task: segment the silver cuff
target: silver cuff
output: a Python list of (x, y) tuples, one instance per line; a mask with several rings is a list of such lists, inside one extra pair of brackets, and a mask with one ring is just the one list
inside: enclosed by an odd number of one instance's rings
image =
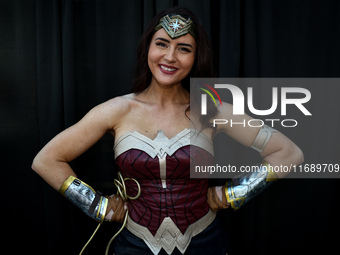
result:
[(274, 181), (278, 180), (278, 177), (266, 161), (259, 166), (257, 171), (249, 173), (242, 174), (231, 180), (226, 183), (225, 188), (225, 192), (227, 201), (234, 210), (238, 209), (264, 190), (271, 185)]
[(108, 200), (98, 192), (96, 193), (90, 186), (78, 179), (71, 175), (62, 185), (58, 191), (86, 214), (97, 221), (102, 223), (104, 220), (108, 203)]

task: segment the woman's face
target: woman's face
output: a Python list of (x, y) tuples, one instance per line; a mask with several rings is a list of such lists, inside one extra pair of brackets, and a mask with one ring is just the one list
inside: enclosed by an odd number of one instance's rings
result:
[(151, 83), (156, 83), (162, 86), (178, 85), (189, 73), (195, 61), (196, 43), (193, 37), (189, 33), (176, 39), (172, 40), (163, 28), (155, 33), (152, 38), (151, 41), (148, 54), (148, 64), (153, 76)]

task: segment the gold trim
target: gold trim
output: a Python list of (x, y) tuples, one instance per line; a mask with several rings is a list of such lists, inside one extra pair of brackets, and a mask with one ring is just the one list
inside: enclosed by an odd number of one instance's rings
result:
[[(246, 198), (246, 197), (235, 198), (235, 196), (232, 181), (228, 181), (225, 185), (225, 192), (228, 204), (235, 210), (239, 209), (241, 205), (245, 202)], [(237, 201), (243, 201), (238, 205), (240, 206), (236, 206), (235, 202)], [(232, 195), (233, 199), (230, 198), (230, 195)], [(229, 188), (229, 184), (230, 186), (230, 191)], [(231, 194), (228, 193), (230, 192)]]
[(96, 218), (99, 218), (99, 216), (101, 217), (99, 222), (102, 223), (104, 222), (106, 214), (107, 207), (108, 203), (108, 199), (102, 196), (101, 196), (98, 206), (98, 208)]
[(230, 203), (232, 202), (229, 196), (228, 187), (229, 182), (226, 182), (225, 187), (225, 191), (224, 189), (227, 200), (228, 204), (232, 204)]
[(103, 196), (102, 197), (101, 195), (100, 200), (98, 204), (98, 208), (96, 216), (97, 219), (100, 215), (101, 209), (102, 208), (102, 204)]
[(75, 177), (71, 175), (72, 176), (69, 176), (67, 180), (62, 184), (59, 190), (59, 194), (60, 193), (65, 197), (66, 197), (65, 194), (65, 192), (72, 183), (76, 178), (77, 177)]
[(108, 199), (104, 197), (103, 196), (104, 202), (104, 207), (102, 216), (101, 223), (103, 223), (105, 219), (107, 209), (108, 205)]
[(262, 166), (266, 167), (267, 173), (266, 183), (267, 182), (275, 181), (279, 180), (279, 178), (275, 172), (273, 171), (272, 167), (268, 162), (264, 161), (262, 164)]
[(76, 179), (78, 180), (84, 185), (90, 189), (96, 194), (96, 192), (91, 186), (77, 178)]
[[(235, 205), (234, 200), (233, 201), (230, 197), (229, 190), (229, 185), (231, 185), (231, 181), (228, 181), (226, 184), (225, 188), (225, 192), (228, 204), (230, 204), (233, 209), (237, 209)], [(232, 186), (230, 186), (230, 190), (232, 194), (233, 193)]]

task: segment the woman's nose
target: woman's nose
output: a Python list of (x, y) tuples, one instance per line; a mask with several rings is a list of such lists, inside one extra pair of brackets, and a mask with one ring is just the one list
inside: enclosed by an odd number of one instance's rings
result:
[(175, 62), (176, 60), (175, 51), (173, 49), (169, 49), (167, 53), (165, 54), (164, 59), (168, 62)]

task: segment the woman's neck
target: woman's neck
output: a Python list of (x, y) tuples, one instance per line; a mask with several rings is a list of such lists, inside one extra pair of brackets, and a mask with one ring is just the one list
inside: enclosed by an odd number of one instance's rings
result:
[(157, 84), (153, 82), (151, 82), (150, 86), (144, 91), (142, 92), (144, 100), (145, 100), (151, 103), (155, 103), (164, 106), (171, 104), (181, 104), (181, 105), (185, 104), (189, 104), (190, 97), (189, 92), (185, 89), (183, 87), (180, 83), (175, 85), (163, 86)]

